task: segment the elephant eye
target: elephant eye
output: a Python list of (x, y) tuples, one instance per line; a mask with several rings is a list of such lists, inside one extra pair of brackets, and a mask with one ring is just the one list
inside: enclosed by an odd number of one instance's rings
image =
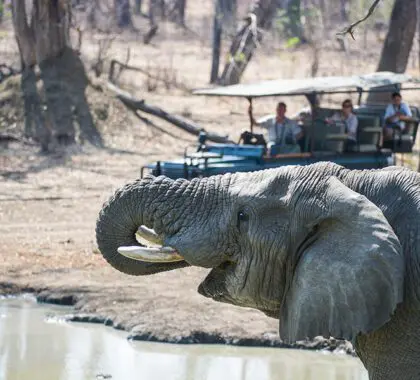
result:
[(237, 226), (239, 229), (241, 222), (245, 222), (249, 220), (249, 216), (243, 211), (239, 211), (237, 215)]

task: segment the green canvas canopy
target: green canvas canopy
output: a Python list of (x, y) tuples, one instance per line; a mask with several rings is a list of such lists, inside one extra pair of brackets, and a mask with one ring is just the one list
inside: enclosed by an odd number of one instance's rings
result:
[(193, 90), (193, 95), (221, 96), (253, 98), (269, 96), (298, 95), (307, 95), (313, 93), (331, 93), (349, 90), (345, 92), (355, 92), (368, 91), (375, 88), (393, 85), (399, 85), (403, 83), (420, 83), (419, 81), (406, 74), (399, 74), (391, 72), (376, 72), (372, 74), (348, 76), (333, 76), (309, 78), (269, 80), (250, 84), (240, 84), (210, 88)]

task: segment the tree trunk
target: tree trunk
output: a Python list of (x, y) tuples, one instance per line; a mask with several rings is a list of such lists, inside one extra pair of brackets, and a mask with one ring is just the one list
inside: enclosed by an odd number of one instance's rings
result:
[(51, 131), (47, 126), (42, 111), (42, 102), (39, 94), (37, 90), (37, 81), (34, 69), (36, 62), (35, 42), (33, 25), (28, 23), (27, 14), (24, 0), (14, 0), (12, 3), (12, 16), (15, 35), (20, 54), (22, 68), (21, 83), (21, 88), (23, 97), (24, 107), (25, 126), (24, 133), (26, 137), (32, 137), (40, 143), (42, 151), (47, 151), (51, 138)]
[[(322, 34), (323, 38), (327, 39), (327, 30), (329, 30), (329, 22), (330, 12), (327, 10), (329, 9), (328, 5), (325, 0), (319, 0), (320, 14), (320, 18), (322, 22)], [(301, 20), (300, 4), (298, 4), (299, 6), (299, 15), (298, 13), (299, 18), (298, 20), (300, 27), (301, 25), (300, 18)], [(303, 29), (302, 26), (301, 29)], [(303, 36), (303, 31), (302, 34)]]
[(96, 13), (99, 6), (98, 1), (100, 0), (92, 0), (88, 2), (86, 14), (87, 21), (92, 29), (96, 29), (97, 27), (97, 20)]
[(156, 0), (149, 0), (149, 13), (148, 11), (150, 25), (152, 28), (155, 24), (156, 26), (156, 18), (158, 7), (158, 1)]
[(37, 79), (33, 67), (25, 66), (22, 71), (21, 84), (21, 89), (23, 96), (24, 103), (25, 131), (25, 136), (34, 138), (34, 140), (39, 142), (41, 146), (41, 150), (46, 153), (49, 149), (49, 144), (51, 140), (51, 131), (42, 111), (42, 101), (37, 89)]
[(177, 5), (178, 3), (179, 17), (179, 23), (184, 26), (185, 24), (185, 13), (187, 0), (178, 0)]
[(173, 5), (169, 12), (169, 18), (170, 20), (179, 24), (182, 26), (185, 26), (185, 12), (187, 0), (174, 0)]
[[(417, 19), (416, 0), (396, 0), (392, 12), (387, 36), (383, 46), (379, 63), (376, 71), (390, 71), (398, 73), (405, 73), (417, 26)], [(368, 97), (368, 102), (374, 103), (378, 102), (389, 101), (389, 93), (371, 93)]]
[[(88, 82), (83, 64), (79, 56), (70, 46), (69, 36), (71, 11), (69, 2), (63, 1), (33, 0), (32, 12), (29, 26), (25, 5), (25, 0), (12, 0), (12, 7), (14, 28), (22, 62), (22, 87), (25, 111), (25, 134), (34, 136), (40, 142), (43, 149), (47, 150), (52, 135), (58, 143), (69, 144), (76, 142), (76, 132), (74, 121), (78, 122), (80, 138), (85, 139), (96, 145), (102, 145), (101, 137), (94, 124), (85, 95), (85, 91)], [(47, 108), (45, 112), (41, 109), (42, 103), (41, 98), (37, 90), (35, 70), (37, 64), (40, 69)]]
[(347, 6), (347, 0), (340, 0), (340, 10), (341, 22), (345, 23), (349, 21), (348, 17)]
[(135, 0), (135, 5), (134, 12), (138, 15), (140, 15), (142, 12), (142, 0)]
[(396, 0), (394, 6), (391, 16), (391, 19), (387, 36), (384, 43), (377, 71), (393, 71), (399, 73), (404, 73), (406, 69), (410, 52), (412, 47), (414, 37), (417, 25), (417, 21), (416, 0)]
[(223, 32), (225, 28), (232, 30), (235, 26), (236, 17), (237, 9), (237, 4), (236, 0), (214, 0), (215, 6), (213, 29), (212, 58), (212, 62), (210, 83), (215, 83), (218, 81), (220, 58), (222, 39)]
[(84, 67), (77, 53), (70, 48), (69, 35), (71, 11), (67, 3), (56, 1), (36, 0), (33, 9), (32, 21), (34, 26), (35, 44), (38, 64), (43, 82), (47, 107), (47, 118), (50, 122), (56, 140), (61, 144), (71, 144), (75, 142), (76, 132), (74, 121), (79, 125), (81, 139), (86, 139), (95, 145), (101, 145), (102, 143), (99, 133), (94, 125), (86, 99), (85, 94), (87, 79)]
[(95, 126), (93, 120), (85, 94), (88, 81), (83, 64), (78, 54), (71, 48), (65, 47), (60, 56), (47, 59), (40, 63), (41, 74), (46, 92), (47, 103), (50, 110), (50, 116), (55, 127), (56, 137), (59, 143), (66, 145), (75, 141), (75, 132), (74, 123), (76, 122), (79, 127), (79, 137), (82, 142), (87, 140), (94, 145), (101, 146), (102, 142), (100, 135)]
[(70, 16), (69, 11), (63, 3), (54, 1), (38, 0), (33, 4), (32, 21), (34, 26), (35, 44), (37, 57), (37, 61), (41, 71), (47, 105), (48, 118), (51, 122), (55, 137), (59, 143), (68, 144), (75, 143), (75, 128), (73, 124), (72, 110), (67, 88), (70, 83), (64, 79), (73, 73), (66, 73), (66, 68), (62, 67), (60, 57), (65, 48), (69, 45), (69, 36)]
[(213, 27), (213, 32), (212, 55), (212, 62), (210, 83), (216, 83), (218, 79), (219, 67), (220, 56), (222, 35), (222, 17), (223, 19), (222, 10), (222, 6), (221, 2), (224, 0), (215, 0), (215, 9)]
[[(417, 0), (417, 36), (418, 54), (418, 66), (420, 72), (420, 0)], [(419, 162), (419, 172), (420, 170), (420, 160)], [(420, 157), (420, 151), (419, 153), (419, 159)]]
[(130, 27), (132, 26), (132, 21), (129, 0), (114, 0), (114, 5), (116, 18), (117, 26), (121, 28)]
[(4, 0), (0, 0), (0, 24), (3, 20), (4, 12)]
[(221, 77), (220, 81), (223, 85), (227, 85), (239, 83), (241, 77), (253, 55), (255, 50), (262, 38), (262, 34), (259, 28), (266, 29), (271, 28), (272, 21), (276, 13), (278, 6), (278, 0), (255, 0), (251, 7), (250, 13), (246, 19), (246, 24), (240, 30), (235, 37), (230, 48), (229, 57)]
[(158, 6), (159, 14), (161, 18), (161, 19), (165, 20), (166, 18), (166, 7), (165, 0), (158, 0)]

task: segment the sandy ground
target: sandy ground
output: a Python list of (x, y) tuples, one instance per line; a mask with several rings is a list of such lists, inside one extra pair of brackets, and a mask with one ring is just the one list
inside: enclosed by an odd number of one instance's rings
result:
[[(49, 156), (39, 155), (37, 147), (15, 143), (0, 146), (0, 252), (2, 259), (0, 270), (0, 293), (9, 294), (25, 291), (35, 292), (40, 300), (75, 305), (73, 320), (89, 320), (113, 325), (131, 332), (136, 338), (177, 342), (227, 342), (239, 344), (278, 344), (278, 321), (268, 318), (258, 311), (217, 303), (200, 296), (195, 290), (208, 271), (192, 268), (145, 277), (130, 277), (117, 272), (103, 260), (95, 244), (95, 221), (102, 204), (118, 187), (138, 177), (141, 166), (155, 160), (181, 157), (186, 145), (194, 142), (196, 138), (158, 119), (147, 116), (149, 123), (138, 120), (109, 94), (100, 94), (90, 89), (88, 95), (92, 111), (104, 137), (106, 148), (71, 147)], [(171, 112), (185, 116), (206, 128), (235, 139), (248, 125), (246, 114), (247, 103), (243, 100), (212, 99), (192, 96), (177, 87), (177, 82), (192, 88), (207, 86), (211, 52), (206, 36), (197, 38), (168, 24), (150, 47), (141, 45), (138, 37), (121, 35), (113, 44), (108, 56), (123, 60), (130, 46), (130, 63), (161, 73), (167, 71), (176, 78), (169, 89), (160, 83), (152, 90), (146, 76), (125, 71), (119, 81), (138, 96)], [(253, 60), (246, 72), (243, 82), (284, 77), (307, 76), (311, 60), (310, 49), (301, 49), (291, 53), (268, 44)], [(331, 48), (322, 53), (320, 75), (346, 74), (374, 71), (380, 46), (370, 50), (362, 49), (360, 40), (352, 47), (353, 53), (349, 57)], [(3, 61), (17, 60), (10, 25), (0, 35), (0, 55)], [(96, 43), (93, 35), (83, 41), (82, 53), (88, 68), (96, 53)], [(338, 348), (352, 353), (351, 345), (340, 342), (319, 340), (302, 346)], [(23, 129), (18, 100), (11, 112), (17, 115), (2, 129), (11, 132)], [(256, 117), (272, 110), (276, 99), (256, 101)], [(290, 113), (305, 105), (305, 99), (290, 100)], [(172, 32), (173, 40), (164, 39)]]

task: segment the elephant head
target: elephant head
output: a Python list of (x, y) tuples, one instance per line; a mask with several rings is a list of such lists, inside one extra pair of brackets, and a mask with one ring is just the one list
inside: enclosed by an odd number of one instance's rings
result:
[[(308, 167), (286, 167), (250, 173), (238, 173), (191, 180), (181, 179), (174, 181), (162, 176), (138, 180), (122, 188), (104, 205), (97, 222), (97, 240), (99, 248), (106, 260), (118, 270), (131, 275), (146, 275), (192, 265), (212, 269), (199, 287), (198, 292), (215, 300), (258, 309), (270, 316), (280, 320), (280, 334), (283, 340), (290, 342), (320, 335), (353, 340), (357, 334), (372, 331), (387, 322), (403, 297), (404, 261), (399, 241), (380, 209), (363, 196), (351, 190), (333, 176), (323, 175)], [(155, 249), (139, 246), (135, 238), (136, 231), (145, 238), (161, 245)]]

